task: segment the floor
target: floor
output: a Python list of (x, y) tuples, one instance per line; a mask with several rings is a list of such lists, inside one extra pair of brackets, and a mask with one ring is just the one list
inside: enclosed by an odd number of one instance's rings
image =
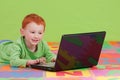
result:
[[(0, 67), (0, 80), (120, 80), (120, 64), (119, 66), (120, 62), (120, 42), (116, 41), (106, 41), (105, 40), (104, 45), (102, 49), (101, 55), (99, 60), (99, 64), (97, 66), (90, 68), (81, 69), (73, 70), (58, 72), (51, 72), (39, 70), (37, 70), (29, 68), (23, 68), (11, 67), (7, 64), (2, 64), (1, 62)], [(59, 43), (55, 42), (48, 42), (49, 45), (51, 50), (55, 53), (57, 53)]]

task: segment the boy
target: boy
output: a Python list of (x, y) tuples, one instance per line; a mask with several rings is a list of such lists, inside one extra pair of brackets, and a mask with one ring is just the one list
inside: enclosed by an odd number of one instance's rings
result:
[(5, 41), (0, 43), (0, 62), (9, 63), (10, 63), (11, 66), (15, 66), (24, 67), (39, 63), (44, 63), (52, 61), (52, 62), (55, 61), (56, 55), (51, 52), (46, 42), (42, 39), (45, 31), (45, 20), (44, 22), (43, 18), (36, 14), (30, 14), (28, 15), (24, 18), (24, 19), (22, 23), (22, 28), (20, 29), (21, 37), (16, 41), (18, 42)]

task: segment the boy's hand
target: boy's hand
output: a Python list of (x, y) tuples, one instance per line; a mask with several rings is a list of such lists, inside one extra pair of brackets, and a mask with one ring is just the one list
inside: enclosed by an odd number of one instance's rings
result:
[(51, 62), (55, 62), (56, 60), (54, 57), (51, 61)]
[(44, 57), (42, 57), (38, 59), (37, 60), (38, 63), (45, 64), (46, 62), (46, 58)]
[(46, 58), (45, 57), (41, 57), (41, 58), (34, 60), (28, 60), (26, 64), (28, 66), (39, 63), (44, 64), (46, 63)]
[(28, 66), (35, 64), (39, 63), (38, 62), (37, 60), (28, 60), (26, 64)]

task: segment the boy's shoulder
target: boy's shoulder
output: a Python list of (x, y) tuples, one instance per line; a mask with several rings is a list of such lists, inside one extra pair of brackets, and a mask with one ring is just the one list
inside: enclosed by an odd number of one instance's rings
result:
[(15, 41), (14, 40), (13, 45), (17, 47), (21, 48), (23, 43), (22, 40), (22, 38), (20, 37)]

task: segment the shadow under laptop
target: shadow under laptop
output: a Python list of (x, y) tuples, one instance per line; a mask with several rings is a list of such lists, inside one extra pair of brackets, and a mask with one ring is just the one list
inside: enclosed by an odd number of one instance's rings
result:
[(82, 68), (78, 67), (80, 68), (67, 69), (60, 69), (62, 70), (58, 69), (60, 70), (55, 70), (54, 68), (46, 67), (41, 67), (41, 69), (38, 67), (35, 68), (35, 70), (38, 70), (50, 72), (60, 72), (73, 71), (84, 70), (88, 70), (94, 66), (90, 66), (88, 67), (80, 67)]

